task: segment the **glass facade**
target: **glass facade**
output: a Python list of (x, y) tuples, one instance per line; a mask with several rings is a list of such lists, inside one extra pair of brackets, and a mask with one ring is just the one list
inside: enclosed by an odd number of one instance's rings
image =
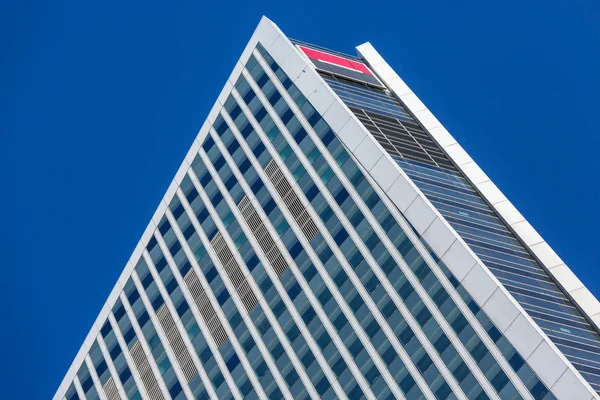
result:
[[(555, 399), (554, 395), (376, 184), (279, 64), (259, 43), (253, 50), (196, 153), (141, 254), (93, 344), (61, 399), (319, 399), (422, 399)], [(401, 104), (384, 91), (374, 76), (365, 84), (323, 73), (323, 78), (443, 214), (543, 328), (591, 374), (597, 335), (497, 218)]]
[(415, 120), (401, 103), (382, 88), (321, 72), (323, 78), (341, 98), (373, 136), (391, 156), (477, 255), (586, 379), (595, 390), (600, 392), (600, 336), (510, 230), (459, 171), (429, 135)]

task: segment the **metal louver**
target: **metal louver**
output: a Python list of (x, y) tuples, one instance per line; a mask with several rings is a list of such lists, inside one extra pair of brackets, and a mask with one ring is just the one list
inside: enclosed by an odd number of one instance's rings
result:
[(282, 275), (288, 267), (288, 265), (280, 251), (276, 245), (274, 240), (261, 219), (251, 202), (249, 198), (246, 196), (238, 203), (238, 209), (247, 223), (270, 264), (279, 278)]
[(274, 160), (271, 160), (265, 168), (267, 175), (290, 212), (301, 229), (306, 238), (310, 241), (318, 232), (318, 228), (306, 210), (300, 199)]
[(156, 314), (158, 318), (176, 358), (181, 366), (187, 381), (190, 382), (195, 377), (198, 372), (196, 368), (191, 362), (191, 356), (177, 328), (174, 320), (167, 307), (163, 304)]
[(112, 376), (104, 383), (103, 388), (104, 392), (108, 400), (119, 400), (121, 399), (117, 388)]
[(248, 285), (247, 281), (239, 265), (235, 259), (224, 238), (219, 231), (211, 241), (211, 244), (215, 250), (220, 261), (223, 266), (226, 273), (233, 285), (247, 311), (250, 312), (255, 307), (258, 302), (257, 298), (252, 291), (245, 290), (246, 293), (242, 296), (240, 289), (244, 284)]
[(227, 333), (219, 320), (215, 311), (211, 304), (205, 291), (197, 275), (193, 269), (190, 269), (184, 278), (184, 280), (191, 294), (195, 304), (199, 311), (209, 331), (215, 342), (217, 347), (220, 347), (227, 339)]
[(148, 395), (151, 400), (165, 400), (163, 395), (149, 363), (146, 355), (139, 341), (139, 339), (131, 348), (130, 352), (145, 388)]

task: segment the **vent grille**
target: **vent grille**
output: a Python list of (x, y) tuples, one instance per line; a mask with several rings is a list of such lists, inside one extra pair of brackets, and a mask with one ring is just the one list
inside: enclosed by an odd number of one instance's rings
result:
[(238, 209), (243, 213), (246, 207), (251, 206), (251, 202), (249, 198), (246, 196), (244, 196), (240, 201), (238, 205)]
[[(259, 216), (255, 211), (254, 213), (253, 213), (249, 215), (245, 215), (248, 224), (250, 228), (253, 232), (257, 231), (262, 224), (262, 222)], [(251, 207), (250, 211), (254, 211)]]
[(225, 241), (220, 234), (221, 233), (217, 233), (211, 242), (211, 244), (216, 253), (219, 254), (223, 251), (228, 249)]
[(454, 166), (440, 149), (432, 138), (414, 119), (402, 104), (387, 91), (379, 88), (358, 84), (339, 77), (335, 78), (321, 74), (324, 78), (371, 134), (392, 157), (399, 157), (456, 171)]
[(272, 250), (276, 250), (276, 246), (275, 242), (268, 231), (263, 223), (257, 230), (255, 235), (262, 249), (267, 253)]
[(220, 232), (218, 232), (211, 242), (211, 244), (217, 253), (217, 257), (223, 266), (226, 273), (233, 285), (248, 313), (251, 312), (258, 302), (253, 292), (250, 290), (243, 297), (240, 293), (240, 288), (243, 284), (247, 285), (247, 281), (239, 265), (235, 259), (224, 238)]
[(280, 252), (271, 262), (272, 265), (278, 276), (281, 276), (289, 266), (281, 254)]
[(316, 236), (319, 231), (318, 228), (306, 210), (304, 210), (298, 217), (297, 221), (300, 226), (302, 231), (308, 240), (310, 240)]
[(264, 169), (266, 173), (269, 177), (273, 176), (278, 172), (280, 172), (278, 167), (277, 164), (272, 161), (270, 161)]
[(159, 387), (158, 382), (151, 368), (147, 358), (138, 339), (131, 349), (130, 352), (134, 361), (149, 398), (153, 400), (164, 400), (164, 397)]
[(218, 347), (220, 347), (228, 338), (227, 334), (224, 329), (220, 321), (215, 314), (208, 322), (207, 325)]
[[(260, 247), (265, 254), (267, 259), (273, 268), (279, 278), (289, 266), (278, 249), (274, 240), (247, 196), (246, 196), (238, 203), (238, 209), (250, 228)], [(273, 163), (269, 163), (265, 169), (273, 173), (278, 172), (272, 166)]]
[(295, 217), (297, 218), (298, 220), (301, 213), (305, 212), (304, 206), (297, 196), (296, 197), (294, 192), (289, 192), (285, 199), (289, 201), (287, 201), (286, 204)]
[(205, 292), (197, 275), (192, 268), (184, 278), (184, 280), (193, 298), (194, 302), (202, 317), (206, 326), (208, 327), (209, 332), (215, 341), (217, 347), (220, 347), (227, 339), (227, 335), (220, 321), (218, 320), (217, 315)]
[(315, 237), (318, 232), (318, 228), (306, 210), (300, 199), (275, 162), (272, 159), (265, 169), (265, 171), (286, 206), (301, 229), (306, 238), (310, 241)]
[[(164, 397), (160, 389), (160, 386), (157, 384), (147, 391), (147, 393), (150, 399), (162, 400)], [(147, 372), (147, 374), (152, 374), (151, 370), (150, 372)], [(144, 377), (141, 378), (144, 379)]]
[(246, 281), (244, 276), (241, 270), (236, 261), (232, 258), (229, 263), (225, 266), (225, 270), (230, 277), (239, 294), (239, 289)]
[[(190, 360), (191, 362), (191, 357), (187, 348), (177, 328), (174, 320), (167, 307), (163, 304), (157, 313), (157, 316), (165, 332), (165, 334), (179, 364), (183, 369)], [(190, 364), (187, 369), (183, 371), (188, 383), (195, 377), (198, 372), (196, 368), (193, 364)]]
[(430, 136), (416, 123), (402, 120), (363, 109), (354, 107), (349, 107), (352, 111), (374, 137), (390, 155), (404, 158), (452, 170), (456, 170), (453, 165), (446, 156), (437, 146)]
[(251, 290), (247, 282), (244, 284), (248, 286), (247, 292), (241, 297), (242, 301), (249, 309), (253, 309), (258, 303), (258, 301)]
[(157, 316), (165, 332), (169, 332), (174, 326), (175, 328), (175, 323), (171, 315), (168, 310), (168, 309), (164, 304), (159, 310), (157, 313)]
[(198, 372), (189, 353), (190, 352), (186, 352), (181, 355), (180, 362), (182, 370), (187, 381), (189, 382), (197, 376)]
[(104, 392), (108, 400), (121, 400), (118, 390), (112, 376), (104, 383), (103, 388)]

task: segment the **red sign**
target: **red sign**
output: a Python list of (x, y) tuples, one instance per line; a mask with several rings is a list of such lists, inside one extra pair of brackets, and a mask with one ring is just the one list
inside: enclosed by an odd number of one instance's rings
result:
[(331, 64), (333, 64), (340, 67), (345, 68), (365, 74), (372, 75), (372, 74), (365, 64), (338, 56), (327, 53), (317, 50), (301, 46), (297, 46), (311, 59), (312, 59)]

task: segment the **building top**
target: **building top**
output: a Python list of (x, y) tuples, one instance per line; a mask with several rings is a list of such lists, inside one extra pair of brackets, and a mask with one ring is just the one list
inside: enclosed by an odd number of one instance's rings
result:
[(483, 197), (512, 229), (516, 235), (536, 257), (554, 280), (559, 284), (588, 319), (600, 334), (600, 303), (547, 243), (473, 160), (453, 137), (442, 125), (425, 105), (421, 102), (400, 77), (396, 75), (370, 43), (366, 43), (356, 48), (369, 63), (379, 76), (386, 76), (385, 80), (395, 93), (408, 107), (411, 112), (430, 133), (451, 160), (476, 188)]
[(425, 128), (457, 168), (462, 172), (564, 289), (597, 328), (600, 318), (600, 304), (518, 212), (418, 98), (368, 42), (356, 48), (362, 57), (351, 57), (297, 41), (292, 42), (267, 18), (263, 17), (223, 89), (133, 253), (84, 342), (54, 398), (62, 399), (110, 314), (145, 249), (149, 246), (167, 209), (238, 79), (246, 63), (258, 44), (264, 47), (310, 102), (381, 191), (385, 193), (421, 237), (428, 242), (432, 249), (498, 328), (517, 349), (546, 386), (559, 399), (577, 398), (586, 399), (598, 398), (592, 388), (518, 303), (494, 276), (396, 162), (368, 132), (346, 104), (326, 82), (319, 72), (372, 86), (389, 88), (407, 112)]

